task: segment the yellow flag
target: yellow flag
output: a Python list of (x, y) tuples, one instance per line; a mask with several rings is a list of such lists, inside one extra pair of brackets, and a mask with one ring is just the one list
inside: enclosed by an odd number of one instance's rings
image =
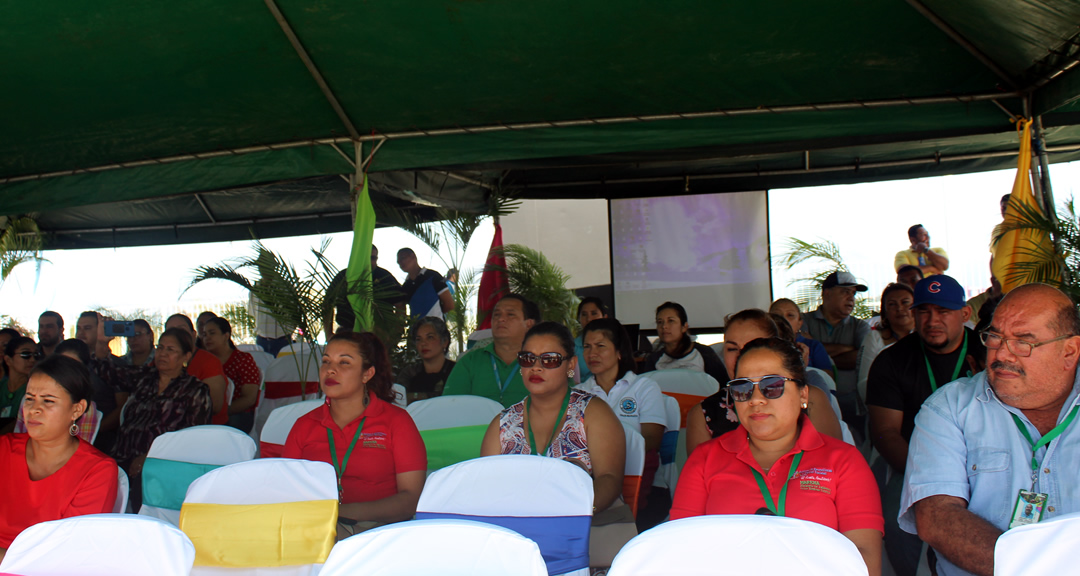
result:
[[(1054, 266), (1045, 260), (1047, 255), (1054, 254), (1053, 245), (1047, 232), (1038, 230), (1028, 229), (1008, 230), (993, 244), (993, 255), (992, 272), (1001, 284), (1003, 293), (1007, 293), (1018, 286), (1034, 281), (1028, 272), (1019, 264), (1040, 262), (1045, 265)], [(1000, 229), (1009, 227), (1021, 221), (1022, 205), (1025, 212), (1043, 214), (1034, 195), (1031, 179), (1031, 120), (1021, 120), (1022, 130), (1017, 171), (1010, 199), (1003, 222), (994, 230), (996, 239)], [(1042, 278), (1043, 281), (1049, 280), (1053, 283), (1060, 283), (1060, 271), (1054, 267), (1054, 278)]]

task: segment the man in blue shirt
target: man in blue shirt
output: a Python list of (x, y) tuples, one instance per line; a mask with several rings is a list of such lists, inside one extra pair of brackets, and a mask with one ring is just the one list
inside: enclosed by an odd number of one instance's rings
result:
[(449, 312), (453, 310), (455, 305), (453, 296), (444, 278), (437, 272), (419, 266), (416, 255), (411, 248), (403, 248), (398, 251), (397, 258), (399, 266), (408, 276), (402, 287), (409, 302), (410, 321), (413, 322), (425, 316), (432, 316), (442, 319), (444, 312)]
[(1080, 317), (1074, 304), (1064, 293), (1047, 285), (1031, 284), (1015, 289), (1000, 302), (989, 328), (981, 336), (987, 348), (986, 371), (942, 387), (928, 398), (917, 415), (909, 449), (899, 521), (902, 528), (917, 535), (939, 553), (938, 573), (944, 576), (975, 574), (993, 576), (995, 540), (1008, 528), (1016, 510), (1034, 498), (1045, 498), (1042, 520), (1080, 511), (1080, 487), (1075, 464), (1080, 461), (1080, 425), (1073, 423), (1080, 408), (1080, 381), (1076, 378), (1080, 350)]

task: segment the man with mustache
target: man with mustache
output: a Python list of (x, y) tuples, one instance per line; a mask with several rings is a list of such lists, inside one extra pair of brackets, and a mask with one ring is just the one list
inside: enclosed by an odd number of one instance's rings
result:
[(1014, 289), (998, 305), (989, 328), (980, 335), (987, 348), (986, 371), (944, 386), (928, 398), (916, 417), (907, 460), (904, 492), (900, 509), (900, 527), (916, 534), (938, 552), (938, 573), (944, 576), (975, 574), (992, 576), (994, 565), (994, 547), (998, 537), (1012, 526), (1030, 522), (1016, 512), (1032, 501), (1044, 502), (1041, 520), (1080, 511), (1080, 486), (1076, 474), (1076, 463), (1080, 461), (1080, 427), (1074, 421), (1080, 408), (1080, 382), (1076, 377), (1080, 352), (1080, 321), (1075, 304), (1064, 293), (1048, 285), (1030, 284)]
[(901, 530), (896, 521), (903, 485), (903, 477), (908, 454), (908, 444), (915, 426), (915, 417), (924, 401), (937, 389), (963, 376), (970, 376), (982, 370), (981, 363), (985, 356), (985, 350), (976, 333), (964, 326), (972, 314), (966, 303), (964, 290), (953, 278), (943, 275), (933, 275), (916, 283), (911, 309), (915, 320), (915, 332), (882, 351), (872, 364), (868, 377), (867, 396), (871, 441), (892, 469), (892, 474), (882, 494), (883, 511), (886, 519), (885, 545), (889, 560), (898, 576), (915, 576), (923, 543), (917, 537)]

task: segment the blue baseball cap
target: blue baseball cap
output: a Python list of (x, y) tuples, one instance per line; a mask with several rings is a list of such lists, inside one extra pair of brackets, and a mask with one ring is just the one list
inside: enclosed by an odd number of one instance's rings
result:
[(967, 305), (964, 290), (955, 279), (945, 275), (933, 275), (920, 280), (914, 288), (914, 299), (911, 308), (913, 309), (923, 304), (932, 304), (953, 310), (959, 310)]

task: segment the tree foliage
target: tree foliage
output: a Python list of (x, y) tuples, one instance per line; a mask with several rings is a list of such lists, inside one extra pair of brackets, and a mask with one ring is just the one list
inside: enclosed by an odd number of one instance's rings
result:
[(572, 290), (566, 288), (569, 276), (537, 250), (517, 244), (509, 244), (502, 247), (501, 252), (506, 260), (506, 266), (488, 265), (486, 269), (500, 271), (506, 274), (510, 290), (525, 297), (538, 305), (541, 312), (542, 320), (558, 322), (567, 326), (575, 326), (578, 299)]
[(1016, 211), (1016, 220), (1008, 219), (995, 229), (994, 243), (1009, 231), (1020, 230), (1047, 233), (1053, 241), (1050, 245), (1031, 242), (1022, 243), (1015, 251), (1024, 257), (1010, 264), (1007, 278), (1018, 285), (1030, 283), (1046, 283), (1060, 288), (1076, 302), (1080, 302), (1080, 223), (1075, 208), (1074, 200), (1070, 198), (1057, 213), (1056, 222), (1036, 207), (1018, 202), (1010, 204)]
[[(819, 267), (816, 272), (808, 276), (792, 279), (788, 286), (796, 285), (796, 296), (793, 301), (805, 312), (814, 310), (820, 303), (820, 293), (825, 280), (831, 273), (839, 271), (850, 272), (836, 244), (831, 241), (823, 240), (813, 243), (796, 238), (788, 238), (787, 250), (778, 256), (778, 265), (790, 268), (805, 263), (816, 263)], [(855, 302), (855, 308), (851, 314), (857, 318), (869, 318), (874, 314), (865, 297), (858, 297)]]
[(27, 262), (36, 262), (39, 267), (44, 260), (41, 253), (44, 242), (44, 238), (35, 221), (29, 217), (19, 217), (15, 218), (3, 217), (0, 221), (0, 286), (4, 282), (16, 267)]

